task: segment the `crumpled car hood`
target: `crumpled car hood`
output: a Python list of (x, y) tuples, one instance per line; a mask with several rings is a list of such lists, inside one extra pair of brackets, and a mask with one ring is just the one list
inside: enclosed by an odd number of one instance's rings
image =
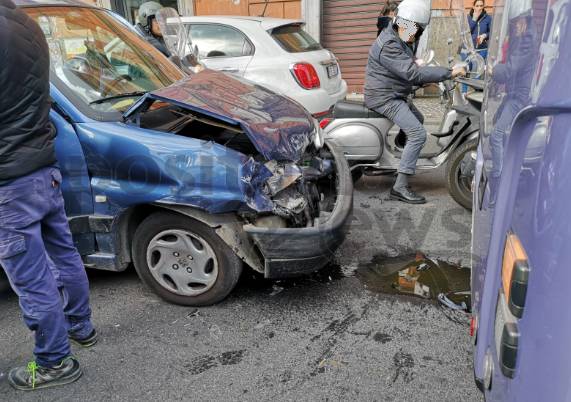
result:
[(148, 94), (135, 105), (126, 114), (132, 114), (135, 108), (149, 99), (173, 103), (178, 106), (233, 124), (240, 125), (258, 150), (267, 160), (290, 161), (298, 161), (308, 145), (314, 140), (315, 128), (311, 115), (299, 104), (287, 98), (248, 81), (219, 72), (207, 69), (186, 79), (167, 87)]

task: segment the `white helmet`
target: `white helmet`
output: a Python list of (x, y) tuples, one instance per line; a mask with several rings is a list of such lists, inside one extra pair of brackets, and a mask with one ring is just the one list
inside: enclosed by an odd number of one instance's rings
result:
[(143, 27), (147, 28), (149, 24), (149, 17), (155, 16), (157, 12), (164, 7), (159, 3), (154, 1), (147, 1), (140, 6), (138, 12), (138, 21)]
[(404, 0), (398, 5), (396, 16), (399, 18), (413, 22), (417, 24), (424, 30), (429, 23), (431, 18), (431, 0)]

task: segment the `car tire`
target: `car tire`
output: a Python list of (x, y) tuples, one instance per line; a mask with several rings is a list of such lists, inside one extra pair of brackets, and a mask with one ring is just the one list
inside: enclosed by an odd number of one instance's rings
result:
[(182, 215), (166, 212), (158, 212), (149, 216), (140, 224), (135, 233), (132, 245), (133, 262), (138, 275), (144, 283), (163, 299), (171, 303), (188, 306), (202, 306), (211, 305), (221, 301), (235, 288), (242, 271), (243, 263), (236, 255), (218, 236), (212, 228), (198, 221)]
[(450, 156), (446, 169), (446, 180), (448, 189), (450, 194), (455, 201), (463, 207), (469, 210), (472, 210), (472, 203), (471, 180), (468, 184), (466, 179), (461, 179), (460, 175), (461, 171), (462, 163), (468, 154), (477, 150), (478, 140), (471, 140), (462, 144), (454, 150)]

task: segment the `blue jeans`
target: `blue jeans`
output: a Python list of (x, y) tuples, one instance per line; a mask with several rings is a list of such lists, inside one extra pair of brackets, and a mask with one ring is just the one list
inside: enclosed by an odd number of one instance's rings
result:
[(403, 100), (392, 100), (374, 109), (377, 112), (383, 115), (397, 125), (406, 135), (407, 139), (400, 162), (398, 172), (411, 175), (415, 173), (418, 158), (427, 138), (427, 132), (423, 125), (424, 117), (420, 112), (413, 104)]
[(34, 353), (38, 364), (45, 367), (52, 367), (71, 354), (68, 335), (85, 338), (92, 332), (91, 311), (89, 305), (89, 284), (81, 258), (74, 246), (67, 219), (60, 185), (62, 178), (59, 169), (50, 167), (42, 169), (0, 187), (0, 264), (4, 269), (13, 289), (18, 296), (24, 320), (29, 329), (35, 332), (35, 346)]

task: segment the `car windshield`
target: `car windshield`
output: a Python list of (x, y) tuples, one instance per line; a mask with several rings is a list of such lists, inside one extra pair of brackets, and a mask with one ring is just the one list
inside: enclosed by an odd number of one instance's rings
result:
[(51, 82), (77, 106), (89, 115), (122, 112), (135, 102), (144, 93), (165, 87), (183, 78), (182, 73), (158, 51), (144, 40), (130, 27), (104, 10), (76, 7), (40, 7), (26, 9), (27, 13), (39, 24), (46, 37), (50, 50)]
[(302, 26), (297, 24), (292, 25), (288, 25), (275, 28), (271, 31), (271, 35), (280, 45), (285, 51), (292, 53), (297, 53), (318, 50), (322, 49), (321, 45), (315, 40), (308, 33), (304, 31)]

